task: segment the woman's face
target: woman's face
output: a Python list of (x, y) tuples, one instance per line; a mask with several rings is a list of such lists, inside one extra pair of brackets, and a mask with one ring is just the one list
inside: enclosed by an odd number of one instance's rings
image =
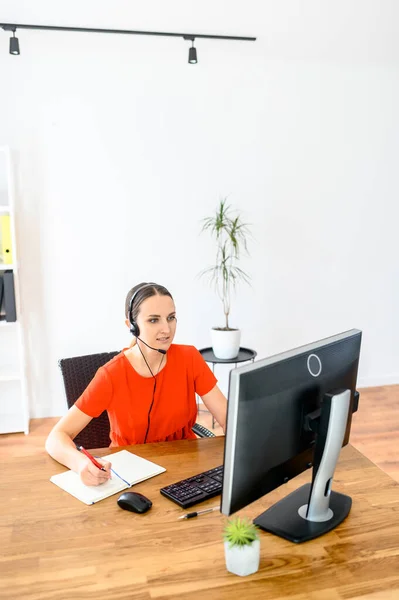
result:
[(167, 351), (172, 343), (175, 335), (176, 327), (176, 315), (174, 302), (171, 297), (157, 294), (148, 298), (141, 303), (136, 321), (139, 327), (140, 333), (139, 337), (152, 347)]

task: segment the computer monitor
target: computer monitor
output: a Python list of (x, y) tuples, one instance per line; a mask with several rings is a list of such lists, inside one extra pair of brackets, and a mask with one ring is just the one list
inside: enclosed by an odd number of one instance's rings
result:
[(355, 329), (234, 369), (230, 372), (227, 423), (224, 456), (224, 471), (221, 512), (226, 515), (232, 514), (306, 470), (313, 467), (312, 481), (285, 497), (255, 519), (254, 523), (263, 529), (297, 543), (312, 539), (331, 530), (346, 518), (351, 508), (351, 497), (330, 490), (341, 447), (348, 444), (352, 414), (357, 408), (359, 395), (356, 389), (356, 384), (362, 332)]

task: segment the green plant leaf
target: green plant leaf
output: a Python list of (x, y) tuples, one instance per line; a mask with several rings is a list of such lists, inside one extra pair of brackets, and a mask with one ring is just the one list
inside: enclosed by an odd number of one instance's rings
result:
[(235, 518), (228, 520), (228, 521), (224, 528), (223, 534), (224, 540), (230, 544), (230, 547), (250, 545), (254, 540), (259, 539), (259, 536), (257, 528), (253, 523), (246, 518), (235, 517)]
[(240, 215), (231, 216), (231, 206), (227, 204), (227, 197), (220, 200), (214, 216), (202, 219), (202, 227), (201, 232), (207, 232), (216, 240), (216, 257), (214, 266), (206, 268), (198, 274), (199, 278), (206, 275), (223, 303), (223, 310), (227, 325), (230, 308), (230, 302), (231, 292), (240, 281), (250, 285), (250, 276), (235, 264), (240, 258), (242, 251), (248, 253), (247, 240), (251, 235), (248, 225), (243, 222)]

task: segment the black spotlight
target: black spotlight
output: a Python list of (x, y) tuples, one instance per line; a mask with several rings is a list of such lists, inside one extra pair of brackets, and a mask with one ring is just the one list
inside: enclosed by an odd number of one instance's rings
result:
[(9, 50), (10, 54), (15, 55), (19, 55), (20, 53), (19, 45), (19, 41), (17, 37), (15, 37), (15, 30), (13, 33), (13, 37), (10, 38), (10, 46)]
[(189, 56), (188, 60), (189, 64), (197, 64), (197, 52), (195, 47), (194, 46), (194, 40), (192, 40), (192, 46), (193, 47), (189, 48)]

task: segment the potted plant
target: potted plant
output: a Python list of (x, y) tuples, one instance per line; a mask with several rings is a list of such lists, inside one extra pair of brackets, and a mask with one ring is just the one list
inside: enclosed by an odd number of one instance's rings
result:
[(259, 569), (260, 555), (260, 542), (257, 527), (246, 518), (235, 517), (227, 522), (224, 529), (224, 544), (226, 567), (228, 571), (240, 576), (246, 576), (254, 573)]
[(249, 283), (249, 277), (237, 264), (242, 251), (247, 252), (247, 239), (250, 234), (248, 226), (242, 219), (240, 215), (233, 216), (231, 207), (227, 204), (227, 199), (221, 199), (214, 215), (203, 219), (203, 224), (201, 232), (208, 231), (216, 242), (216, 258), (214, 266), (207, 268), (201, 272), (200, 276), (207, 275), (209, 278), (222, 302), (225, 319), (224, 327), (212, 327), (211, 335), (213, 352), (217, 358), (226, 359), (235, 358), (239, 353), (241, 333), (239, 329), (230, 327), (229, 319), (232, 291), (240, 280)]

